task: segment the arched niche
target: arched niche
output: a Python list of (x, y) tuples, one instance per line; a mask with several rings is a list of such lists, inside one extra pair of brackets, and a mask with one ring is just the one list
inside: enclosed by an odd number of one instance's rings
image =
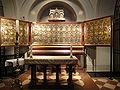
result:
[(53, 10), (54, 8), (63, 9), (65, 14), (64, 15), (66, 19), (66, 21), (76, 21), (77, 20), (77, 16), (75, 12), (71, 6), (64, 2), (56, 1), (48, 3), (42, 7), (39, 11), (39, 12), (37, 16), (37, 21), (47, 21), (49, 13), (49, 11), (52, 7)]

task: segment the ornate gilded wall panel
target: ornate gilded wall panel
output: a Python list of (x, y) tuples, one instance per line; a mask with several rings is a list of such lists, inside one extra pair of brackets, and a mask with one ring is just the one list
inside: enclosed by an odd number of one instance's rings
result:
[(101, 22), (100, 24), (101, 26), (99, 30), (98, 28), (99, 32), (99, 44), (111, 44), (111, 17), (107, 18), (104, 18)]
[(94, 22), (92, 21), (90, 22), (88, 22), (84, 23), (84, 38), (85, 44), (94, 44), (94, 27), (93, 29)]
[(99, 19), (86, 22), (85, 21), (84, 28), (84, 34), (85, 38), (84, 36), (85, 44), (89, 44), (102, 45), (110, 45), (111, 41), (111, 17), (105, 17), (107, 18), (103, 18)]
[(6, 46), (15, 45), (16, 39), (16, 21), (11, 19), (7, 19), (1, 18), (1, 46)]
[(20, 21), (19, 22), (19, 45), (28, 45), (28, 22)]
[(39, 44), (43, 45), (46, 44), (44, 45), (53, 44), (81, 44), (82, 42), (81, 37), (82, 39), (81, 35), (82, 31), (81, 26), (81, 24), (74, 24), (76, 23), (71, 24), (67, 24), (61, 23), (62, 24), (56, 23), (58, 24), (53, 24), (49, 23), (49, 24), (34, 23), (33, 25), (32, 23), (32, 40), (33, 44)]

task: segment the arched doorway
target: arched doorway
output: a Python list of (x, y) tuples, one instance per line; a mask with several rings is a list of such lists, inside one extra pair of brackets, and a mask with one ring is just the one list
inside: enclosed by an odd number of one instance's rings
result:
[(120, 77), (120, 73), (119, 75), (120, 71), (120, 0), (117, 0), (116, 2), (114, 15), (113, 24), (113, 68), (114, 76), (117, 77), (115, 76)]

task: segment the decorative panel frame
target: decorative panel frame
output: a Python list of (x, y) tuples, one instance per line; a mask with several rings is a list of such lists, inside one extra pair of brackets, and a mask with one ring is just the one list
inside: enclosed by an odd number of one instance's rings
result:
[(15, 46), (15, 44), (17, 41), (18, 40), (19, 45), (22, 46), (29, 45), (30, 41), (29, 42), (30, 37), (29, 39), (30, 35), (29, 30), (30, 30), (30, 26), (31, 22), (25, 21), (14, 19), (7, 18), (3, 17), (0, 17), (0, 46)]
[(0, 18), (0, 29), (1, 27), (0, 32), (1, 33), (0, 36), (1, 37), (0, 40), (1, 38), (0, 42), (1, 46), (14, 46), (16, 41), (16, 20), (14, 19)]
[(20, 20), (19, 23), (19, 36), (18, 34), (19, 41), (19, 45), (24, 45), (22, 46), (27, 45), (29, 44), (29, 22), (23, 21)]
[(18, 25), (16, 19), (11, 19), (3, 17), (0, 17), (0, 46), (15, 46), (15, 43), (18, 37), (19, 40), (19, 45), (28, 45), (34, 43), (32, 44), (46, 45), (63, 44), (63, 45), (67, 44), (82, 45), (97, 45), (101, 46), (106, 45), (104, 46), (111, 45), (111, 33), (112, 21), (112, 17), (110, 16), (101, 18), (91, 20), (84, 22), (41, 22), (33, 23), (25, 21), (19, 20), (18, 21)]
[(112, 24), (111, 21), (112, 23), (111, 18), (110, 16), (108, 17), (106, 17), (97, 19), (84, 22), (84, 39), (85, 45), (111, 45), (111, 28)]
[(62, 44), (69, 44), (82, 45), (82, 39), (83, 41), (82, 37), (83, 33), (82, 35), (82, 24), (80, 23), (76, 23), (72, 22), (70, 23), (54, 22), (50, 23), (52, 22), (47, 22), (49, 23), (33, 23), (32, 26), (32, 43), (36, 45), (36, 44), (39, 45), (37, 44), (42, 45), (47, 45)]

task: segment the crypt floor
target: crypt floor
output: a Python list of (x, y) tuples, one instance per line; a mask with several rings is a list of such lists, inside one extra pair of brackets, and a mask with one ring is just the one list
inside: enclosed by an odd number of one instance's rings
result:
[[(80, 69), (77, 73), (73, 73), (73, 81), (74, 89), (72, 90), (120, 90), (120, 82), (119, 82), (116, 80), (115, 79), (111, 80), (105, 77), (90, 77), (83, 68), (81, 71)], [(31, 74), (30, 70), (29, 70), (25, 72), (19, 76), (19, 78), (22, 82), (23, 87), (22, 90), (52, 90), (54, 89), (49, 89), (49, 85), (47, 89), (30, 89), (28, 86), (30, 82), (31, 77), (30, 72)], [(15, 78), (12, 76), (6, 76), (8, 77), (3, 77), (2, 79), (2, 83), (0, 83), (0, 90), (18, 90), (20, 89), (16, 86), (12, 88), (11, 89), (11, 84)], [(68, 74), (64, 71), (63, 71), (60, 76), (60, 81), (64, 84), (66, 84), (68, 76)], [(48, 71), (47, 75), (48, 73), (47, 77), (48, 76), (47, 78), (49, 82), (53, 82), (52, 81), (54, 82), (55, 78), (55, 73), (49, 73)], [(39, 72), (38, 71), (36, 75), (38, 82), (42, 82), (41, 81), (43, 78), (43, 73)], [(63, 88), (61, 89), (63, 90)], [(56, 90), (55, 88), (54, 90)], [(60, 88), (59, 90), (61, 90)], [(66, 90), (65, 88), (64, 90)]]

